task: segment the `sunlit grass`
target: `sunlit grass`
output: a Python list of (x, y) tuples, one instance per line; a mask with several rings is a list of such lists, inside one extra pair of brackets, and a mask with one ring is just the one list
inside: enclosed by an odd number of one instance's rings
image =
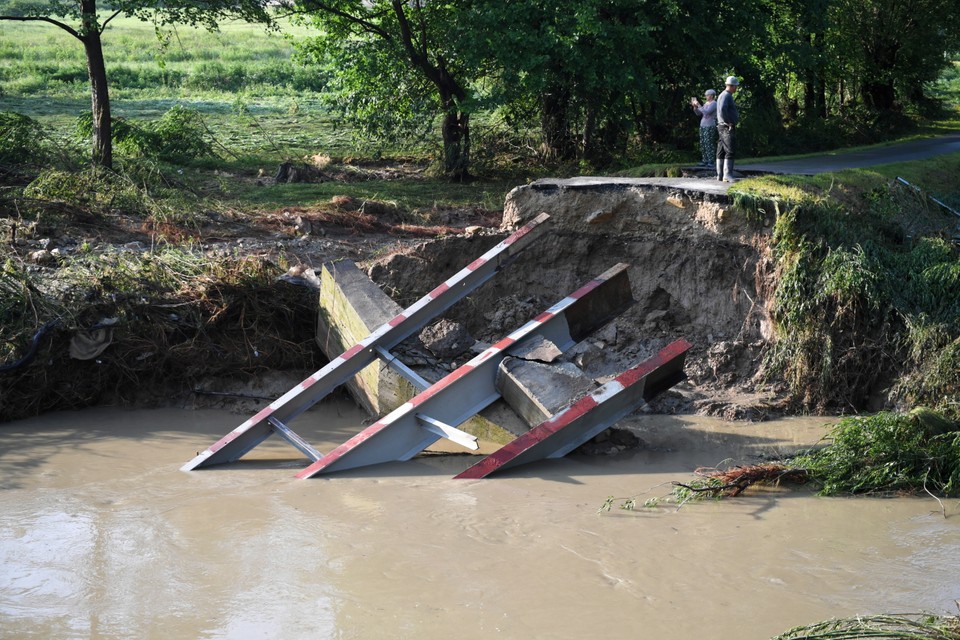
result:
[(464, 184), (456, 184), (446, 180), (425, 178), (412, 180), (390, 181), (372, 180), (347, 184), (332, 182), (313, 184), (286, 184), (257, 186), (250, 183), (233, 185), (225, 197), (251, 208), (264, 208), (288, 206), (292, 201), (304, 206), (328, 203), (334, 196), (349, 195), (353, 198), (392, 202), (405, 210), (424, 209), (439, 206), (463, 206), (474, 205), (493, 210), (502, 208), (506, 193), (516, 185), (516, 181), (486, 181)]
[[(293, 48), (290, 38), (304, 35), (305, 29), (284, 22), (278, 31), (267, 31), (263, 26), (236, 22), (223, 22), (217, 32), (177, 25), (161, 42), (151, 24), (128, 18), (118, 18), (111, 23), (104, 35), (103, 44), (112, 96), (116, 100), (221, 96), (224, 92), (255, 97), (305, 94), (323, 87), (325, 78), (321, 69), (308, 67), (292, 60)], [(84, 49), (79, 42), (61, 29), (44, 23), (5, 23), (0, 49), (0, 98), (40, 96), (81, 99), (89, 93)]]

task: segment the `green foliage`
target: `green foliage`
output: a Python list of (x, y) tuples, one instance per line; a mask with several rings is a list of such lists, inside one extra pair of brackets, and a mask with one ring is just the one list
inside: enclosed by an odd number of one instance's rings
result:
[(440, 173), (455, 178), (467, 177), (470, 165), (470, 116), (476, 109), (472, 87), (478, 78), (477, 58), (466, 55), (463, 43), (451, 37), (454, 27), (465, 18), (457, 5), (446, 3), (404, 3), (381, 0), (359, 3), (348, 0), (338, 0), (321, 4), (308, 1), (297, 2), (296, 7), (305, 13), (318, 34), (299, 43), (301, 58), (327, 64), (334, 70), (330, 100), (347, 123), (370, 139), (387, 145), (440, 133)]
[(604, 502), (598, 509), (598, 513), (610, 512), (615, 505), (618, 509), (626, 511), (634, 511), (639, 508), (646, 509), (652, 509), (669, 505), (675, 505), (678, 510), (690, 501), (699, 501), (708, 499), (719, 500), (726, 496), (722, 480), (714, 477), (699, 477), (687, 483), (671, 482), (671, 491), (664, 495), (650, 497), (639, 503), (640, 495), (625, 497), (608, 496)]
[(0, 165), (14, 166), (19, 165), (41, 165), (50, 154), (46, 144), (46, 132), (40, 123), (26, 116), (11, 112), (0, 112)]
[[(136, 124), (120, 119), (114, 119), (112, 128), (113, 138), (120, 148), (130, 153), (160, 160), (182, 163), (213, 155), (213, 141), (200, 113), (177, 105), (170, 109), (159, 119), (142, 124)], [(92, 118), (90, 114), (85, 114), (78, 118), (77, 128), (79, 136), (88, 137), (92, 134)]]
[(115, 15), (125, 15), (155, 24), (159, 27), (175, 24), (190, 24), (216, 29), (221, 18), (229, 15), (253, 21), (269, 22), (270, 16), (264, 3), (257, 0), (168, 0), (160, 4), (143, 0), (113, 0), (103, 1), (99, 9), (95, 0), (82, 3), (71, 0), (49, 0), (42, 2), (34, 0), (9, 0), (0, 5), (0, 16), (7, 19), (11, 17), (61, 22), (61, 28), (70, 28), (82, 36), (94, 31), (103, 31)]
[[(679, 18), (674, 2), (658, 2), (641, 5), (619, 0), (612, 2), (587, 1), (558, 7), (555, 3), (532, 0), (504, 7), (503, 12), (490, 11), (488, 3), (469, 2), (465, 11), (466, 20), (458, 25), (457, 40), (471, 42), (470, 53), (485, 59), (484, 66), (495, 70), (486, 88), (488, 100), (501, 105), (508, 121), (516, 122), (539, 118), (545, 155), (562, 160), (581, 158), (597, 164), (608, 164), (612, 156), (623, 154), (637, 123), (630, 116), (630, 102), (650, 104), (656, 93), (656, 62), (669, 54), (657, 48), (657, 38), (679, 33), (689, 35), (690, 22), (685, 30), (672, 31)], [(517, 16), (537, 28), (525, 28), (513, 18)]]
[(929, 490), (951, 496), (960, 495), (960, 425), (940, 414), (924, 409), (917, 409), (908, 414), (882, 413), (867, 417), (849, 417), (842, 420), (831, 432), (824, 447), (792, 459), (791, 464), (807, 469), (813, 481), (820, 485), (822, 494), (827, 495)]
[(892, 398), (909, 404), (924, 403), (943, 408), (959, 400), (960, 370), (956, 369), (956, 342), (960, 337), (960, 257), (947, 239), (936, 234), (907, 240), (901, 224), (923, 218), (937, 219), (947, 233), (953, 223), (913, 194), (867, 173), (852, 172), (815, 180), (789, 179), (779, 195), (774, 187), (763, 193), (771, 178), (740, 200), (760, 209), (767, 200), (782, 212), (774, 225), (773, 241), (779, 274), (772, 315), (777, 327), (778, 339), (764, 362), (768, 371), (788, 381), (798, 404), (822, 410), (831, 407), (863, 408), (872, 392), (887, 388)]
[(169, 110), (163, 117), (149, 125), (148, 129), (152, 137), (153, 152), (160, 159), (182, 162), (213, 155), (213, 148), (208, 131), (199, 112), (183, 108), (178, 105)]
[(24, 197), (40, 201), (60, 203), (80, 212), (85, 216), (104, 216), (121, 212), (134, 214), (147, 212), (147, 204), (144, 195), (135, 185), (122, 176), (111, 171), (96, 168), (79, 171), (45, 170), (24, 189)]

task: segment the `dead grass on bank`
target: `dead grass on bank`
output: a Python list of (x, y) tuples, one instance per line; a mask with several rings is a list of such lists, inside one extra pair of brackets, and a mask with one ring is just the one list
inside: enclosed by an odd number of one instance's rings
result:
[[(0, 371), (0, 420), (13, 420), (57, 409), (79, 408), (104, 403), (162, 403), (195, 387), (202, 379), (212, 376), (246, 378), (271, 370), (315, 370), (321, 357), (312, 338), (317, 304), (312, 291), (275, 280), (284, 270), (272, 261), (256, 256), (220, 258), (213, 265), (204, 254), (173, 251), (87, 257), (89, 263), (43, 275), (8, 255), (0, 279), (3, 301), (0, 305), (0, 364), (22, 362), (16, 368)], [(90, 361), (70, 357), (70, 341), (81, 331), (108, 326), (112, 336), (111, 345)], [(38, 337), (36, 329), (53, 321), (58, 322)]]
[[(340, 195), (320, 204), (286, 207), (265, 212), (255, 207), (244, 210), (188, 189), (174, 189), (154, 171), (117, 174), (94, 169), (73, 173), (48, 169), (26, 184), (0, 184), (0, 422), (51, 411), (107, 403), (152, 403), (187, 392), (208, 378), (248, 378), (272, 370), (314, 371), (323, 358), (313, 341), (317, 296), (308, 289), (277, 281), (292, 265), (317, 263), (342, 255), (345, 237), (374, 238), (371, 247), (401, 238), (431, 238), (499, 225), (498, 213), (478, 207), (436, 204), (412, 211), (392, 202)], [(70, 340), (78, 333), (106, 322), (115, 320), (111, 345), (92, 361), (69, 357)]]
[(893, 615), (859, 616), (853, 618), (835, 619), (801, 627), (797, 627), (777, 636), (772, 640), (850, 640), (868, 638), (887, 640), (960, 640), (960, 617), (924, 614), (895, 614)]

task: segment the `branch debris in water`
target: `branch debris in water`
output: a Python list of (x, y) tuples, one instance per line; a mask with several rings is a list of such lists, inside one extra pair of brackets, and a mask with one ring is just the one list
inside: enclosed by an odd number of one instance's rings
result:
[(830, 620), (807, 626), (797, 627), (778, 636), (772, 640), (840, 640), (870, 638), (893, 640), (960, 640), (960, 618), (953, 616), (938, 616), (922, 614), (893, 614)]

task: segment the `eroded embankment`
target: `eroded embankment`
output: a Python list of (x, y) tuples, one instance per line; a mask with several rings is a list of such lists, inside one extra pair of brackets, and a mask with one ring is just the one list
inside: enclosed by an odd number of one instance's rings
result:
[[(771, 392), (757, 393), (755, 380), (760, 352), (772, 333), (766, 305), (772, 264), (767, 255), (769, 236), (764, 229), (749, 225), (743, 215), (732, 209), (727, 197), (648, 185), (638, 180), (614, 179), (541, 180), (515, 189), (506, 197), (503, 230), (513, 229), (541, 212), (550, 213), (553, 229), (506, 270), (447, 315), (463, 323), (478, 339), (492, 341), (508, 333), (593, 277), (620, 262), (627, 262), (635, 305), (601, 331), (581, 351), (579, 362), (589, 375), (603, 379), (647, 357), (676, 337), (685, 337), (695, 345), (686, 367), (690, 380), (660, 402), (660, 409), (690, 409), (732, 417), (761, 418), (772, 409)], [(457, 270), (498, 240), (494, 237), (453, 237), (427, 243), (370, 263), (369, 275), (406, 305), (428, 291), (440, 277)]]

